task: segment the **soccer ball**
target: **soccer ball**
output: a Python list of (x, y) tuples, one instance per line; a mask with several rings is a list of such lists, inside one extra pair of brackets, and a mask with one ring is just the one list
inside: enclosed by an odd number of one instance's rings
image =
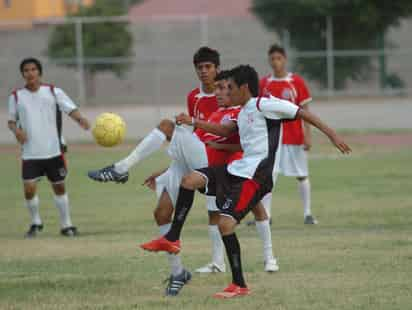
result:
[(123, 140), (125, 136), (126, 131), (126, 127), (125, 123), (122, 118), (118, 115), (113, 113), (102, 113), (96, 118), (94, 128), (92, 129), (92, 133), (96, 142), (100, 145), (106, 147), (111, 147), (120, 144)]

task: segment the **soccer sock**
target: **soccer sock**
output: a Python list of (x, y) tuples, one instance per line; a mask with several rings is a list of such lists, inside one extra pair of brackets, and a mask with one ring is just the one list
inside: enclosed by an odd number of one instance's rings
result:
[(69, 205), (68, 194), (63, 194), (65, 195), (56, 195), (54, 196), (55, 204), (59, 211), (60, 217), (61, 227), (64, 228), (71, 227), (72, 225), (70, 214)]
[(181, 186), (179, 189), (179, 191), (175, 208), (175, 211), (171, 228), (165, 236), (166, 239), (172, 242), (178, 240), (187, 215), (189, 212), (192, 206), (194, 198), (194, 191), (186, 189)]
[(219, 225), (208, 225), (208, 229), (210, 240), (211, 238), (212, 246), (212, 261), (220, 266), (223, 266), (225, 262), (224, 261), (224, 253), (223, 244), (220, 232), (218, 226)]
[(225, 246), (228, 259), (230, 263), (232, 274), (232, 282), (237, 285), (241, 287), (246, 287), (246, 285), (243, 277), (241, 261), (240, 245), (235, 233), (229, 234), (231, 235), (222, 236), (222, 239)]
[[(179, 255), (171, 254), (167, 253), (167, 256), (172, 276), (176, 276), (181, 274), (183, 270), (183, 266)], [(167, 223), (169, 224), (160, 225), (159, 227), (160, 233), (162, 236), (166, 234), (170, 229), (171, 225), (171, 223)]]
[(161, 131), (157, 128), (155, 128), (145, 137), (127, 157), (120, 161), (115, 164), (115, 171), (119, 173), (125, 173), (132, 167), (142, 160), (149, 156), (151, 154), (158, 150), (162, 146), (166, 139), (166, 135)]
[(267, 194), (262, 198), (261, 202), (264, 208), (269, 219), (271, 218), (271, 206), (272, 198), (272, 194), (271, 192)]
[(269, 220), (265, 220), (261, 221), (256, 221), (256, 228), (261, 239), (263, 243), (263, 251), (264, 261), (266, 262), (269, 260), (273, 259), (272, 244), (271, 232), (270, 227)]
[(37, 195), (30, 200), (25, 200), (25, 204), (30, 213), (31, 217), (32, 224), (35, 225), (41, 225), (42, 223), (39, 212), (39, 199)]
[(298, 181), (298, 186), (301, 197), (303, 204), (304, 213), (304, 217), (311, 215), (311, 191), (310, 182), (308, 178), (307, 178), (302, 181)]

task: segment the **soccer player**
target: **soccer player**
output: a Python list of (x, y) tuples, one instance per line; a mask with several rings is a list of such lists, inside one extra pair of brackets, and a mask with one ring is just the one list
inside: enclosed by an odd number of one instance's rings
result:
[[(296, 177), (298, 182), (298, 186), (303, 205), (304, 221), (305, 224), (318, 224), (311, 212), (311, 189), (308, 174), (308, 166), (307, 151), (309, 151), (312, 145), (311, 132), (311, 125), (300, 119), (283, 123), (282, 149), (280, 154), (279, 173), (291, 177)], [(288, 72), (286, 69), (287, 57), (284, 48), (275, 44), (269, 48), (268, 55), (270, 66), (272, 67), (273, 73), (261, 79), (260, 84), (260, 95), (267, 97), (273, 96), (282, 99), (287, 100), (299, 106), (304, 110), (309, 110), (309, 104), (312, 100), (310, 93), (303, 78), (296, 74)], [(271, 193), (266, 197), (269, 201), (265, 206), (266, 211), (270, 218), (271, 210)]]
[(60, 214), (61, 234), (65, 236), (74, 236), (78, 233), (71, 220), (69, 206), (69, 201), (64, 182), (67, 172), (63, 151), (61, 131), (61, 111), (65, 112), (85, 130), (89, 129), (89, 121), (81, 115), (78, 108), (62, 89), (41, 82), (42, 74), (42, 66), (39, 60), (32, 58), (27, 58), (20, 63), (20, 71), (25, 81), (25, 87), (15, 90), (9, 97), (8, 109), (9, 113), (8, 126), (21, 146), (22, 154), (22, 174), (25, 200), (25, 204), (31, 216), (31, 225), (25, 236), (29, 238), (35, 237), (44, 227), (39, 212), (39, 199), (37, 195), (37, 182), (43, 175), (47, 176), (53, 190), (55, 204)]
[(244, 152), (242, 158), (227, 165), (199, 169), (183, 177), (177, 200), (175, 213), (171, 229), (166, 235), (147, 243), (142, 246), (153, 251), (163, 251), (176, 253), (180, 251), (180, 235), (182, 227), (193, 202), (193, 190), (200, 189), (208, 195), (215, 195), (217, 205), (220, 210), (219, 226), (232, 272), (232, 283), (225, 289), (213, 296), (217, 298), (229, 298), (250, 294), (242, 273), (241, 255), (239, 242), (234, 231), (236, 226), (247, 213), (268, 193), (272, 191), (274, 170), (278, 167), (279, 158), (277, 152), (279, 148), (282, 129), (281, 125), (283, 120), (302, 119), (321, 130), (342, 153), (350, 153), (350, 148), (338, 135), (315, 115), (290, 102), (276, 98), (266, 98), (258, 97), (259, 80), (256, 71), (247, 64), (233, 68), (229, 84), (231, 102), (243, 106), (236, 122), (227, 122), (223, 124), (215, 124), (192, 118), (183, 114), (177, 117), (178, 123), (189, 124), (220, 136), (229, 136), (238, 130), (240, 137), (241, 145)]

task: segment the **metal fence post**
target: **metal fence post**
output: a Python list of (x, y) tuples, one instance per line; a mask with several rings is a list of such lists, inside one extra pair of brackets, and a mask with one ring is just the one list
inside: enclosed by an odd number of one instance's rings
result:
[(209, 30), (208, 27), (208, 16), (205, 14), (204, 14), (200, 16), (201, 35), (201, 46), (205, 46), (208, 45)]
[(85, 79), (84, 58), (83, 37), (83, 33), (82, 20), (78, 17), (75, 21), (75, 26), (76, 48), (76, 55), (77, 71), (78, 93), (78, 102), (81, 104), (86, 104), (85, 85)]
[(327, 80), (328, 96), (333, 96), (335, 87), (334, 82), (335, 75), (334, 58), (334, 52), (333, 47), (334, 49), (333, 36), (333, 20), (331, 16), (327, 16), (326, 19), (326, 46), (327, 50), (326, 51), (327, 57), (326, 62), (327, 60)]

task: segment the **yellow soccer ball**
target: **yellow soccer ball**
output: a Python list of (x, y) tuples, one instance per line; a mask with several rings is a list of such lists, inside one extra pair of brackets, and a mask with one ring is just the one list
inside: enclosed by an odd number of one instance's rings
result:
[(96, 118), (94, 126), (92, 130), (93, 137), (98, 144), (105, 147), (112, 147), (121, 143), (124, 139), (126, 131), (126, 127), (125, 123), (122, 118), (118, 115), (113, 113), (102, 113)]

